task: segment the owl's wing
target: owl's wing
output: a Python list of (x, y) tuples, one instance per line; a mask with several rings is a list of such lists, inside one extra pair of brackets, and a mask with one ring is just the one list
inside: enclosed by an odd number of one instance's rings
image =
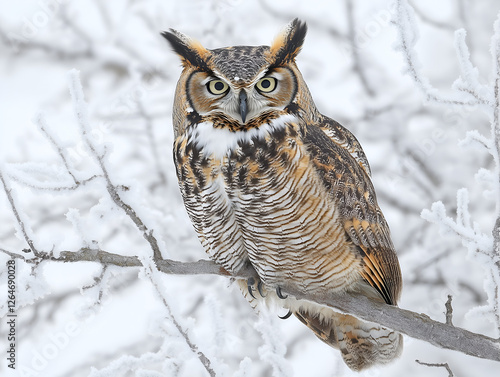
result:
[(319, 126), (332, 141), (348, 151), (351, 155), (363, 169), (369, 177), (371, 175), (371, 170), (365, 154), (360, 144), (354, 135), (350, 131), (334, 120), (325, 116), (322, 116), (319, 122)]
[[(390, 304), (396, 304), (401, 290), (401, 275), (399, 263), (390, 236), (389, 228), (378, 206), (374, 189), (369, 176), (369, 168), (364, 154), (359, 144), (352, 134), (338, 128), (334, 139), (324, 128), (331, 130), (331, 124), (320, 124), (318, 125), (307, 125), (303, 137), (304, 145), (309, 153), (313, 167), (321, 178), (327, 190), (335, 201), (346, 232), (346, 237), (354, 244), (353, 250), (359, 253), (363, 261), (363, 270), (362, 275), (366, 282), (378, 291), (386, 302)], [(337, 140), (347, 140), (343, 143), (337, 142)], [(358, 152), (353, 155), (352, 148)], [(351, 148), (344, 146), (351, 144)]]

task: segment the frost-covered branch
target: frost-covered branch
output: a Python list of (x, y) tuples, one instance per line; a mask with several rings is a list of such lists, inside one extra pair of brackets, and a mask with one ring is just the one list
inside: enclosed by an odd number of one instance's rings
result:
[[(421, 65), (415, 47), (419, 37), (419, 32), (416, 24), (415, 13), (412, 7), (408, 4), (407, 0), (397, 0), (394, 21), (398, 33), (397, 50), (401, 51), (405, 64), (406, 72), (412, 79), (425, 96), (427, 101), (450, 105), (469, 106), (481, 104), (486, 104), (487, 100), (481, 97), (478, 91), (475, 90), (464, 96), (459, 94), (452, 96), (444, 96), (435, 88), (431, 84), (421, 71)], [(463, 41), (465, 33), (457, 33), (457, 40), (458, 52), (462, 61), (468, 60), (468, 50), (464, 48), (465, 45)], [(462, 63), (461, 68), (469, 67), (470, 66)], [(473, 75), (468, 73), (466, 79)]]
[(67, 155), (65, 151), (49, 132), (47, 129), (47, 123), (45, 117), (40, 113), (35, 117), (35, 122), (39, 129), (50, 143), (51, 143), (52, 147), (56, 149), (62, 161), (67, 172), (73, 180), (75, 186), (81, 184), (74, 175), (70, 166), (70, 160)]
[[(491, 360), (500, 361), (500, 343), (495, 339), (468, 331), (452, 325), (432, 320), (428, 316), (385, 304), (372, 301), (363, 296), (336, 294), (325, 296), (306, 294), (297, 290), (289, 289), (285, 292), (298, 298), (325, 305), (368, 321), (375, 322), (403, 333), (411, 337), (425, 341), (439, 347), (458, 351), (468, 355)], [(91, 250), (85, 249), (78, 252), (60, 251), (60, 257), (46, 257), (52, 261), (69, 262), (90, 261), (124, 267), (139, 267), (143, 266), (139, 258), (109, 253), (102, 250)], [(159, 271), (169, 274), (195, 275), (204, 274), (230, 276), (223, 268), (212, 261), (202, 260), (195, 262), (178, 262), (170, 260), (160, 260), (156, 262)], [(231, 277), (246, 278), (251, 277), (256, 272), (251, 268), (241, 271), (238, 275)]]
[(273, 373), (273, 377), (287, 377), (292, 375), (293, 373), (285, 357), (286, 351), (286, 346), (282, 338), (282, 335), (275, 330), (276, 325), (275, 321), (278, 319), (272, 317), (272, 314), (266, 311), (259, 312), (259, 319), (254, 326), (261, 334), (265, 344), (259, 348), (259, 352), (261, 359), (267, 362), (271, 365)]
[[(500, 258), (500, 13), (494, 25), (494, 35), (492, 39), (491, 47), (493, 58), (493, 62), (495, 78), (493, 92), (494, 90), (494, 101), (493, 118), (491, 130), (494, 148), (491, 148), (490, 151), (496, 164), (496, 183), (495, 185), (497, 197), (497, 203), (496, 207), (497, 219), (493, 230), (494, 248), (497, 258)], [(496, 263), (500, 271), (500, 262), (498, 259)]]
[(33, 238), (31, 234), (31, 231), (26, 224), (26, 220), (22, 218), (23, 214), (19, 211), (10, 186), (4, 177), (0, 165), (0, 180), (3, 186), (4, 191), (6, 195), (12, 211), (16, 219), (18, 226), (23, 237), (33, 253), (38, 256), (39, 252), (36, 248), (34, 244)]
[(492, 140), (494, 140), (494, 148), (489, 150), (492, 155), (495, 162), (496, 171), (495, 172), (496, 179), (493, 183), (496, 193), (496, 220), (492, 230), (493, 240), (493, 246), (494, 256), (492, 259), (496, 268), (491, 267), (491, 278), (494, 282), (493, 293), (489, 294), (494, 298), (494, 305), (493, 310), (496, 320), (498, 332), (500, 335), (500, 12), (494, 25), (494, 34), (491, 43), (491, 48), (495, 78), (493, 91), (494, 93), (494, 99), (493, 118), (491, 128)]
[(479, 82), (479, 71), (472, 63), (466, 40), (466, 31), (462, 29), (455, 31), (455, 45), (461, 76), (452, 84), (452, 96), (444, 96), (432, 86), (420, 70), (420, 64), (414, 47), (418, 39), (418, 31), (413, 10), (406, 0), (398, 0), (395, 22), (398, 31), (399, 43), (398, 48), (402, 53), (408, 73), (418, 87), (426, 96), (427, 101), (458, 106), (477, 105), (491, 118), (491, 134), (490, 139), (476, 130), (467, 131), (465, 140), (460, 142), (460, 146), (479, 145), (487, 151), (493, 159), (495, 166), (491, 171), (481, 167), (476, 177), (490, 184), (496, 196), (496, 220), (493, 226), (492, 236), (481, 231), (478, 224), (472, 221), (472, 217), (469, 211), (469, 195), (466, 187), (457, 191), (457, 202), (456, 219), (447, 216), (445, 205), (440, 201), (433, 203), (430, 210), (421, 211), (423, 218), (439, 226), (442, 231), (457, 235), (469, 252), (469, 257), (478, 261), (487, 270), (484, 286), (488, 296), (488, 306), (473, 310), (488, 313), (494, 318), (498, 334), (500, 334), (500, 175), (500, 29), (500, 13), (494, 25), (494, 33), (492, 38), (490, 51), (493, 59), (493, 72), (494, 82), (483, 85)]
[(146, 258), (141, 261), (145, 268), (145, 273), (153, 285), (163, 304), (166, 310), (168, 318), (173, 324), (193, 353), (197, 356), (207, 372), (211, 377), (215, 377), (216, 375), (210, 360), (198, 347), (191, 339), (187, 331), (183, 328), (174, 315), (167, 299), (157, 272), (158, 272), (155, 262)]
[(79, 76), (79, 72), (74, 69), (69, 72), (69, 86), (75, 112), (81, 130), (82, 138), (86, 144), (93, 158), (97, 161), (106, 182), (106, 187), (109, 194), (114, 203), (123, 210), (134, 223), (143, 236), (151, 246), (155, 260), (162, 259), (160, 247), (156, 238), (153, 234), (153, 230), (149, 229), (133, 208), (122, 199), (120, 193), (120, 188), (112, 182), (108, 169), (105, 162), (105, 148), (99, 148), (95, 145), (90, 137), (91, 131), (88, 113), (87, 104), (85, 103), (83, 91)]
[[(67, 263), (84, 262), (96, 262), (105, 266), (110, 265), (121, 267), (140, 267), (144, 265), (137, 256), (129, 256), (117, 254), (98, 249), (83, 248), (77, 251), (60, 251), (56, 253), (59, 256), (45, 254), (38, 258), (29, 258), (21, 254), (6, 250), (0, 248), (0, 251), (12, 257), (20, 259), (28, 263), (37, 263), (42, 260)], [(200, 260), (196, 262), (182, 262), (166, 259), (159, 259), (157, 265), (159, 271), (169, 274), (184, 275), (214, 274), (216, 275), (229, 276), (229, 274), (225, 269), (211, 261), (205, 260)], [(253, 272), (249, 269), (240, 271), (240, 277), (249, 277), (253, 276)]]

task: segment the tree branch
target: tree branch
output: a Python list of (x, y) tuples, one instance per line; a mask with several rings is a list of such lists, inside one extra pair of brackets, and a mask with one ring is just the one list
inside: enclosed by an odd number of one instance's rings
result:
[(153, 234), (153, 230), (150, 230), (138, 215), (134, 209), (121, 198), (119, 190), (121, 188), (113, 183), (105, 163), (103, 152), (98, 150), (90, 138), (90, 123), (82, 86), (79, 77), (79, 71), (74, 69), (69, 72), (69, 87), (77, 120), (79, 124), (83, 139), (93, 157), (97, 162), (101, 170), (106, 183), (106, 188), (111, 198), (115, 204), (125, 212), (127, 216), (131, 219), (153, 250), (153, 255), (156, 262), (162, 259), (160, 247), (157, 240)]
[(427, 101), (441, 104), (463, 106), (471, 106), (481, 104), (487, 104), (483, 99), (471, 95), (472, 99), (465, 99), (461, 96), (444, 96), (439, 93), (437, 89), (433, 87), (429, 81), (421, 72), (419, 59), (414, 47), (418, 39), (418, 35), (415, 18), (415, 10), (409, 5), (407, 0), (396, 0), (396, 10), (394, 22), (397, 28), (398, 38), (397, 49), (401, 51), (406, 65), (406, 72), (412, 79), (425, 96)]
[(4, 177), (1, 168), (0, 170), (0, 180), (2, 184), (13, 213), (19, 225), (22, 235), (33, 253), (38, 256), (39, 253), (35, 246), (32, 238), (28, 234), (29, 230), (27, 229), (25, 224), (17, 207), (15, 200), (12, 194), (12, 190), (7, 182)]
[(500, 190), (500, 13), (494, 25), (494, 34), (491, 43), (491, 49), (493, 57), (495, 78), (494, 85), (494, 99), (493, 118), (491, 126), (492, 139), (494, 140), (494, 148), (492, 154), (496, 164), (496, 188), (497, 200), (496, 209), (497, 217), (492, 231), (493, 239), (493, 243), (494, 263), (496, 267), (496, 271), (492, 271), (492, 277), (496, 282), (494, 293), (494, 298), (496, 307), (494, 312), (497, 324), (498, 333), (500, 334), (500, 299), (499, 295), (500, 275)]
[[(58, 257), (46, 254), (39, 258), (27, 258), (23, 255), (0, 248), (0, 251), (12, 257), (21, 259), (28, 263), (38, 263), (42, 260), (47, 260), (66, 263), (81, 262), (96, 262), (105, 265), (112, 265), (122, 267), (143, 267), (142, 262), (135, 256), (127, 256), (109, 252), (99, 249), (83, 248), (78, 251), (62, 251), (53, 254), (59, 255)], [(231, 276), (224, 268), (209, 260), (200, 260), (196, 262), (182, 262), (166, 259), (160, 259), (157, 264), (159, 271), (167, 274), (186, 275), (194, 275), (207, 274), (212, 275)], [(249, 268), (240, 272), (238, 277), (247, 278), (254, 276), (253, 268)]]
[(446, 369), (448, 373), (448, 377), (454, 377), (454, 375), (451, 369), (447, 363), (426, 363), (419, 360), (415, 360), (417, 363), (425, 366), (432, 367), (441, 367)]
[[(327, 296), (306, 294), (296, 289), (287, 288), (286, 292), (298, 299), (312, 301), (353, 315), (364, 320), (377, 323), (381, 325), (398, 331), (411, 337), (425, 341), (438, 347), (458, 351), (468, 355), (489, 360), (500, 361), (500, 344), (498, 340), (444, 323), (433, 320), (426, 315), (417, 313), (382, 303), (372, 301), (364, 296), (340, 294), (333, 293)], [(251, 267), (244, 269), (235, 276), (231, 276), (224, 268), (209, 260), (200, 260), (196, 262), (182, 262), (165, 259), (156, 261), (159, 271), (169, 274), (192, 275), (207, 274), (238, 278), (248, 278), (254, 276), (255, 272)], [(122, 267), (143, 267), (142, 263), (136, 256), (125, 256), (98, 250), (85, 248), (77, 252), (65, 251), (60, 252), (58, 257), (46, 255), (43, 259), (62, 262), (73, 262), (86, 261), (97, 262), (107, 265), (114, 265)], [(22, 255), (18, 254), (17, 256), (24, 259)], [(31, 259), (26, 259), (28, 263)]]
[(453, 318), (452, 298), (452, 295), (448, 295), (448, 298), (445, 304), (446, 312), (445, 314), (446, 318), (446, 324), (449, 325), (453, 326), (452, 320)]
[[(189, 347), (197, 356), (204, 367), (211, 377), (215, 377), (216, 375), (211, 362), (209, 358), (205, 355), (191, 339), (187, 331), (183, 329), (181, 325), (173, 314), (172, 310), (161, 288), (160, 289), (161, 284), (156, 277), (155, 270), (157, 266), (150, 263), (142, 262), (146, 270), (146, 274), (155, 288), (165, 307), (168, 316)], [(157, 265), (158, 261), (155, 261)]]

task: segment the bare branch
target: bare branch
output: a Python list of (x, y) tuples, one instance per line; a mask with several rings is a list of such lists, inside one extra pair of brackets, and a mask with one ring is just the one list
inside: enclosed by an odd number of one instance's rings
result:
[(495, 24), (495, 34), (492, 40), (492, 50), (494, 53), (495, 70), (494, 95), (494, 100), (493, 119), (491, 127), (492, 138), (494, 141), (494, 150), (492, 154), (496, 163), (498, 176), (497, 187), (497, 195), (499, 196), (497, 199), (497, 219), (493, 230), (494, 244), (494, 249), (497, 255), (500, 256), (500, 14), (498, 19)]
[[(22, 259), (22, 260), (26, 261), (27, 259), (23, 255), (16, 253), (10, 251), (2, 248), (0, 248), (0, 252), (4, 253), (8, 255), (12, 258)], [(25, 249), (29, 252), (31, 251), (29, 249)]]
[(175, 317), (169, 304), (160, 287), (160, 283), (156, 277), (153, 270), (158, 268), (151, 263), (148, 264), (144, 263), (144, 266), (147, 271), (146, 274), (155, 288), (163, 303), (167, 311), (168, 316), (176, 328), (192, 351), (197, 355), (200, 361), (211, 377), (215, 377), (216, 374), (212, 367), (210, 359), (201, 351), (199, 349), (196, 344), (192, 342), (187, 331), (185, 331)]
[(98, 178), (102, 178), (101, 176), (95, 175), (88, 178), (81, 180), (76, 183), (67, 185), (57, 184), (49, 184), (51, 183), (43, 184), (36, 184), (23, 179), (24, 177), (17, 175), (9, 173), (9, 178), (14, 181), (26, 187), (37, 190), (44, 191), (62, 192), (67, 191), (74, 191), (84, 186), (88, 183)]
[[(97, 262), (106, 265), (113, 265), (121, 267), (139, 267), (143, 266), (142, 262), (135, 256), (128, 256), (111, 253), (98, 249), (83, 248), (77, 252), (69, 251), (61, 251), (58, 257), (48, 255), (42, 259), (60, 262), (80, 262), (84, 261), (91, 262)], [(211, 261), (205, 260), (200, 260), (196, 262), (182, 262), (166, 259), (162, 259), (156, 262), (159, 271), (169, 274), (184, 275), (192, 275), (207, 274), (212, 275), (231, 276), (223, 267)], [(34, 263), (39, 259), (26, 259), (23, 255), (14, 253), (1, 249), (0, 250), (13, 257), (22, 259), (29, 263)], [(254, 276), (254, 271), (250, 268), (240, 272), (238, 277), (246, 278)]]
[(92, 155), (96, 160), (101, 170), (105, 180), (107, 190), (111, 198), (117, 206), (121, 208), (134, 223), (143, 236), (151, 246), (155, 260), (158, 261), (162, 259), (161, 251), (157, 240), (153, 235), (153, 231), (148, 228), (130, 205), (123, 201), (119, 193), (119, 187), (112, 183), (109, 173), (104, 161), (104, 156), (97, 150), (89, 136), (89, 120), (87, 112), (87, 106), (84, 99), (83, 91), (79, 76), (78, 70), (71, 70), (69, 76), (70, 80), (70, 91), (75, 111), (82, 134), (84, 140)]
[(438, 347), (459, 351), (468, 355), (491, 360), (500, 361), (500, 344), (498, 340), (479, 334), (473, 333), (464, 329), (435, 321), (424, 314), (420, 314), (382, 303), (372, 301), (364, 296), (333, 294), (326, 297), (306, 295), (296, 290), (288, 289), (286, 293), (293, 295), (298, 299), (313, 301), (353, 315), (364, 320), (377, 323), (405, 334), (411, 337), (425, 341)]
[[(417, 313), (382, 303), (372, 301), (365, 296), (338, 294), (333, 293), (327, 296), (306, 294), (296, 289), (288, 288), (285, 293), (295, 296), (299, 300), (312, 301), (351, 314), (364, 320), (377, 323), (405, 334), (411, 337), (422, 340), (439, 347), (458, 351), (468, 355), (491, 360), (500, 361), (500, 344), (498, 340), (457, 327), (430, 319), (427, 315)], [(118, 255), (101, 250), (83, 249), (77, 252), (63, 251), (58, 258), (49, 256), (43, 258), (55, 261), (68, 262), (89, 261), (124, 267), (139, 267), (144, 265), (137, 257)], [(229, 277), (229, 273), (216, 263), (206, 260), (202, 260), (195, 262), (181, 262), (163, 259), (156, 262), (159, 271), (169, 274), (194, 275), (203, 274), (219, 275)], [(255, 271), (249, 267), (237, 274), (234, 278), (248, 278), (255, 275)]]
[(38, 256), (39, 254), (38, 250), (35, 248), (34, 243), (32, 239), (28, 234), (24, 221), (22, 220), (16, 204), (11, 192), (12, 190), (8, 184), (4, 177), (1, 168), (0, 171), (0, 181), (1, 181), (13, 213), (20, 227), (23, 236), (25, 240), (34, 254)]
[(496, 170), (497, 180), (495, 185), (497, 197), (496, 208), (497, 217), (492, 231), (493, 239), (493, 245), (494, 263), (496, 270), (493, 267), (491, 271), (493, 281), (495, 281), (494, 295), (495, 309), (495, 316), (497, 324), (497, 330), (500, 335), (500, 299), (499, 295), (500, 279), (500, 14), (498, 14), (497, 19), (494, 25), (494, 34), (491, 43), (491, 47), (494, 63), (494, 72), (495, 76), (494, 87), (494, 97), (493, 120), (491, 126), (492, 139), (494, 140), (494, 149), (492, 153), (496, 166)]
[(452, 326), (453, 326), (452, 319), (453, 315), (452, 300), (452, 295), (448, 295), (448, 298), (446, 304), (445, 302), (446, 314), (446, 324)]
[[(100, 275), (94, 277), (94, 283), (82, 287), (82, 291), (93, 288), (99, 285), (103, 280), (105, 276), (106, 272), (108, 268), (108, 265), (103, 265), (102, 268)], [(102, 287), (99, 290), (98, 300), (97, 298), (96, 304), (100, 304), (104, 293)]]
[(40, 130), (55, 149), (63, 162), (65, 168), (68, 173), (72, 178), (76, 186), (80, 183), (76, 178), (72, 172), (69, 163), (69, 161), (64, 150), (56, 141), (50, 134), (47, 130), (47, 124), (44, 116), (40, 112), (35, 118), (35, 122)]
[(443, 367), (449, 372), (448, 377), (454, 377), (454, 375), (451, 369), (447, 363), (428, 363), (422, 362), (419, 360), (414, 360), (418, 363), (425, 366), (432, 367)]

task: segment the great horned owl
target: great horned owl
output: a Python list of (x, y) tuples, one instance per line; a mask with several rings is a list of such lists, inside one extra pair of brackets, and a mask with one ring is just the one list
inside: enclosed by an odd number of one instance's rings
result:
[(360, 370), (376, 363), (387, 363), (400, 354), (403, 342), (400, 333), (334, 311), (327, 307), (286, 296), (282, 293), (291, 288), (307, 294), (349, 293), (363, 294), (374, 300), (396, 305), (402, 286), (400, 267), (390, 236), (389, 228), (377, 203), (368, 162), (360, 145), (352, 133), (335, 121), (319, 113), (295, 61), (304, 41), (307, 26), (296, 18), (276, 37), (270, 46), (236, 46), (209, 50), (196, 41), (174, 30), (162, 34), (180, 57), (184, 68), (177, 85), (173, 113), (175, 139), (174, 156), (179, 184), (185, 206), (200, 240), (210, 257), (232, 274), (249, 265), (255, 269), (260, 281), (239, 281), (247, 298), (256, 306), (262, 301), (274, 301), (292, 313), (326, 343), (340, 350), (344, 360), (351, 369)]

